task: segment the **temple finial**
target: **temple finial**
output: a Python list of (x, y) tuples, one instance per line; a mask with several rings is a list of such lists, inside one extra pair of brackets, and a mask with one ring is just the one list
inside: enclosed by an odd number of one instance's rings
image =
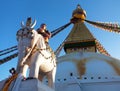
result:
[(77, 7), (78, 8), (80, 9), (80, 7), (81, 9), (80, 4), (78, 4)]

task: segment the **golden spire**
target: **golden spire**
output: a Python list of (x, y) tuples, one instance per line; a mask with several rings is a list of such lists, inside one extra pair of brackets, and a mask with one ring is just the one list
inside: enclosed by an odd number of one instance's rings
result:
[(79, 22), (84, 22), (84, 21), (86, 18), (86, 11), (81, 8), (79, 4), (78, 4), (76, 9), (73, 11), (72, 15), (72, 19), (70, 20), (74, 23)]
[(83, 21), (84, 21), (86, 17), (86, 13), (85, 12), (80, 6), (79, 4), (75, 10), (74, 10), (72, 14), (72, 18), (71, 21), (74, 25), (66, 40), (64, 47), (64, 48), (67, 54), (68, 53), (76, 51), (82, 51), (86, 49), (86, 51), (95, 52), (96, 52), (95, 39), (92, 34), (91, 34), (89, 30), (85, 25)]

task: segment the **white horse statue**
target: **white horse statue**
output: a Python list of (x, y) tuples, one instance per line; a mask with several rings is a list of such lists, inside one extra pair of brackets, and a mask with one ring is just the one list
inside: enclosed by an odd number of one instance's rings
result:
[(44, 39), (42, 35), (37, 33), (38, 32), (33, 29), (34, 25), (35, 27), (36, 21), (33, 22), (35, 23), (31, 23), (31, 18), (28, 18), (25, 26), (23, 22), (21, 24), (22, 29), (21, 27), (20, 31), (19, 29), (17, 33), (18, 49), (18, 62), (16, 71), (17, 73), (21, 73), (25, 78), (27, 73), (28, 68), (30, 69), (29, 76), (29, 77), (38, 78), (41, 82), (45, 74), (47, 76), (48, 80), (48, 86), (49, 86), (54, 89), (55, 88), (54, 84), (55, 80), (56, 68), (56, 58), (54, 57), (52, 57), (52, 55), (49, 50), (46, 49), (46, 45)]

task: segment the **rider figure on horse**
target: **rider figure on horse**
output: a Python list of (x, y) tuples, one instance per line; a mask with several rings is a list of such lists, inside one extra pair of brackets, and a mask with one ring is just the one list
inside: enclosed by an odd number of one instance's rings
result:
[(43, 36), (45, 40), (46, 43), (48, 43), (50, 38), (51, 38), (51, 33), (46, 29), (47, 27), (45, 23), (43, 23), (39, 26), (41, 27), (37, 29), (37, 32)]
[(53, 58), (55, 58), (55, 56), (54, 52), (49, 45), (49, 40), (51, 37), (51, 31), (50, 33), (47, 29), (47, 25), (44, 23), (43, 23), (39, 26), (41, 27), (37, 29), (38, 34), (40, 34), (44, 37), (46, 45), (48, 51), (52, 54)]

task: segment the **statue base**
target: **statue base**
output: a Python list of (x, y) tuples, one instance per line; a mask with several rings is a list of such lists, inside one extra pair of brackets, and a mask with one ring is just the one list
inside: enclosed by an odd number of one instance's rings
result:
[[(41, 82), (37, 79), (27, 79), (29, 80), (22, 81), (20, 84), (18, 89), (20, 89), (17, 91), (54, 91), (54, 90), (43, 83)], [(2, 91), (2, 87), (4, 86), (5, 80), (1, 81), (0, 82), (0, 91)], [(12, 91), (12, 88), (10, 88), (14, 86), (10, 86), (8, 91)]]

